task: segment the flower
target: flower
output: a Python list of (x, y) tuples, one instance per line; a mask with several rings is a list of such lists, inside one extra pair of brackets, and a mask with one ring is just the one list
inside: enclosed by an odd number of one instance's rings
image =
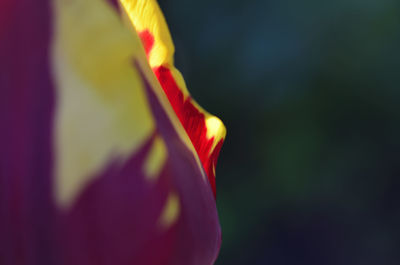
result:
[(190, 97), (182, 77), (173, 64), (174, 47), (164, 18), (155, 0), (24, 0), (16, 1), (6, 0), (0, 2), (0, 147), (0, 264), (149, 265), (153, 264), (196, 265), (213, 264), (219, 251), (221, 236), (215, 200), (215, 165), (225, 134), (225, 128), (219, 119), (206, 112)]

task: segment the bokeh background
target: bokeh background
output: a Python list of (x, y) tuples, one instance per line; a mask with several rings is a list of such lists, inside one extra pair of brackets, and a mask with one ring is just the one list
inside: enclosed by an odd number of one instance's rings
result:
[(217, 201), (223, 233), (223, 243), (217, 265), (254, 264), (286, 265), (290, 264), (303, 265), (400, 265), (400, 51), (400, 0), (339, 0), (331, 1), (309, 0), (262, 0), (254, 1), (232, 0), (159, 0), (171, 30), (176, 46), (176, 64), (183, 74), (194, 98), (205, 108), (222, 119), (228, 129), (227, 139), (222, 150), (217, 170)]

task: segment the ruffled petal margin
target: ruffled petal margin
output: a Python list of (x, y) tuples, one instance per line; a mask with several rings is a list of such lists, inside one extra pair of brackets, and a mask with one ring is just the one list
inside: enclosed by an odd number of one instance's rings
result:
[(156, 1), (154, 0), (121, 0), (122, 4), (125, 8), (131, 23), (139, 34), (151, 67), (162, 87), (179, 119), (189, 136), (191, 141), (194, 146), (206, 172), (215, 196), (216, 192), (215, 177), (215, 169), (220, 150), (226, 135), (226, 130), (222, 122), (216, 117), (210, 114), (203, 109), (191, 98), (184, 81), (180, 73), (174, 66), (173, 60), (174, 46), (166, 23), (163, 15)]

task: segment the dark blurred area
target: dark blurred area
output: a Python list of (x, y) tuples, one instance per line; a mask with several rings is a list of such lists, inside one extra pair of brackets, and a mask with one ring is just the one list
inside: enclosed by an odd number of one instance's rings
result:
[(176, 44), (176, 64), (183, 74), (193, 96), (203, 107), (223, 120), (228, 130), (227, 138), (221, 153), (217, 170), (217, 201), (223, 233), (223, 242), (217, 265), (254, 264), (284, 265), (288, 264), (305, 265), (391, 265), (400, 264), (400, 53), (400, 4), (399, 0), (273, 1), (205, 0), (201, 1), (159, 0)]

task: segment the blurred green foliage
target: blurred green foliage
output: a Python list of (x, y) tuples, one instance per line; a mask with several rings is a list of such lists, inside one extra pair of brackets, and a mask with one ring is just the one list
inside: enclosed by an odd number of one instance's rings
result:
[(221, 154), (217, 170), (217, 201), (223, 233), (223, 243), (217, 265), (251, 264), (364, 265), (400, 265), (400, 193), (400, 107), (400, 4), (399, 0), (273, 1), (205, 0), (201, 1), (159, 0), (164, 12), (176, 45), (176, 64), (183, 74), (193, 96), (203, 107), (223, 120), (228, 130), (227, 138)]

